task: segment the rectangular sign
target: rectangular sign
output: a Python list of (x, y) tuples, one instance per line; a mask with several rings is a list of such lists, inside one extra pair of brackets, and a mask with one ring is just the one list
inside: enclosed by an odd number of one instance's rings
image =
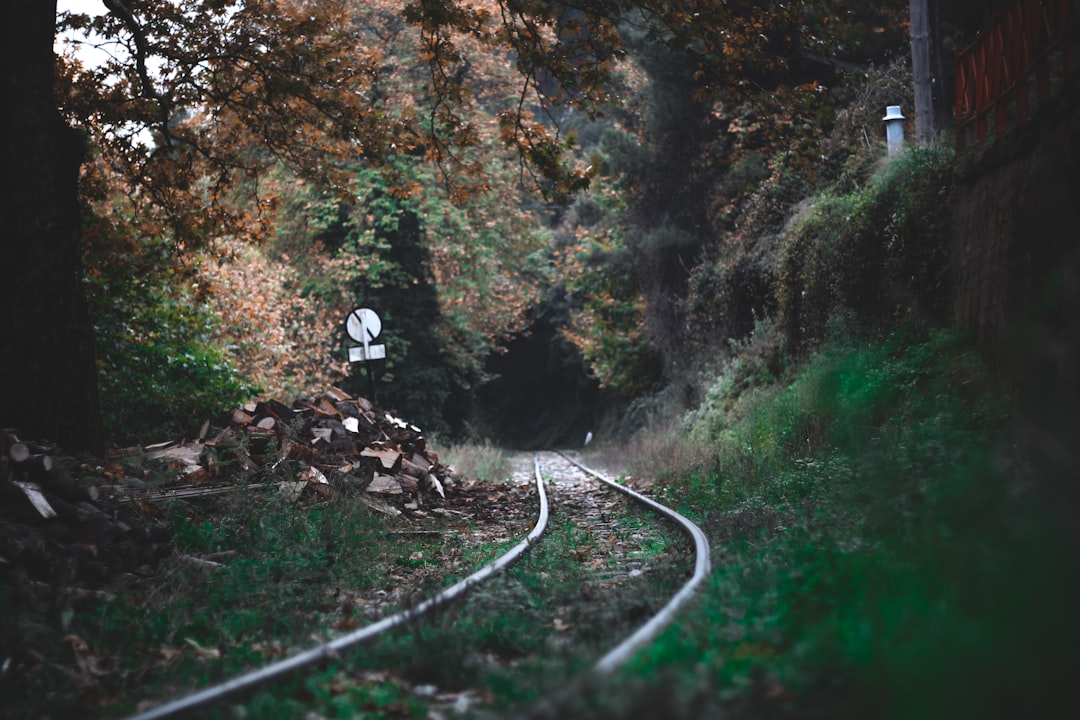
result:
[(371, 345), (367, 346), (365, 355), (365, 347), (361, 346), (353, 347), (349, 348), (349, 362), (362, 362), (368, 360), (376, 360), (385, 359), (386, 356), (385, 345)]

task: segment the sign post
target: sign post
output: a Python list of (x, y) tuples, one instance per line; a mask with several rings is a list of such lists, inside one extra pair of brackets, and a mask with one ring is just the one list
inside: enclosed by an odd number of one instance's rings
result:
[(385, 344), (372, 344), (381, 334), (381, 321), (377, 313), (368, 308), (358, 308), (351, 312), (346, 321), (346, 330), (349, 337), (362, 345), (348, 348), (350, 362), (366, 362), (367, 366), (368, 387), (371, 401), (376, 402), (375, 392), (374, 371), (371, 361), (385, 359), (386, 355)]

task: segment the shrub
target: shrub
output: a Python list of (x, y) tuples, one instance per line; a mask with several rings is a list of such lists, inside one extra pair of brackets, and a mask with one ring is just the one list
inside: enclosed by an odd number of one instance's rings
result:
[(819, 198), (810, 216), (787, 235), (779, 252), (777, 279), (780, 323), (792, 351), (804, 350), (823, 339), (828, 318), (847, 308), (864, 328), (889, 328), (897, 318), (915, 322), (942, 319), (951, 227), (950, 197), (952, 184), (948, 153), (914, 148), (892, 163), (868, 187), (841, 195), (826, 193)]
[(188, 268), (175, 264), (160, 239), (131, 241), (136, 252), (115, 255), (89, 272), (88, 292), (96, 330), (101, 403), (107, 439), (118, 444), (163, 440), (196, 429), (202, 421), (250, 397), (257, 389), (242, 379), (226, 348), (215, 341), (219, 319), (213, 314)]

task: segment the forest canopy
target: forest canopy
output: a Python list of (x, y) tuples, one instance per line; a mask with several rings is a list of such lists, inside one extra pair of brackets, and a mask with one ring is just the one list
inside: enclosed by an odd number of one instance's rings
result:
[[(324, 338), (336, 317), (358, 300), (381, 301), (400, 322), (408, 362), (386, 368), (391, 376), (421, 360), (436, 395), (414, 401), (439, 408), (484, 378), (484, 358), (529, 322), (529, 312), (550, 282), (551, 225), (568, 203), (601, 181), (630, 204), (656, 201), (650, 178), (597, 145), (593, 123), (639, 146), (660, 148), (640, 99), (646, 83), (665, 76), (681, 107), (693, 107), (690, 126), (733, 107), (753, 121), (741, 124), (743, 154), (771, 146), (814, 121), (815, 103), (838, 72), (880, 55), (902, 34), (903, 3), (805, 1), (793, 3), (593, 0), (570, 4), (531, 0), (423, 0), (411, 2), (336, 0), (106, 0), (94, 10), (50, 13), (22, 0), (15, 10), (33, 18), (41, 34), (11, 34), (7, 62), (38, 68), (4, 89), (37, 108), (18, 119), (42, 142), (10, 149), (11, 168), (65, 166), (41, 156), (62, 145), (79, 173), (80, 229), (74, 245), (67, 230), (46, 241), (83, 280), (54, 289), (58, 304), (23, 316), (13, 307), (4, 317), (26, 329), (27, 342), (3, 358), (13, 365), (41, 365), (34, 375), (62, 405), (75, 402), (74, 416), (95, 416), (97, 375), (121, 377), (134, 358), (148, 367), (176, 366), (190, 389), (238, 396), (262, 382), (299, 391), (344, 371)], [(293, 361), (251, 345), (249, 327), (287, 297), (304, 301), (275, 317), (289, 343), (305, 338)], [(266, 249), (278, 290), (254, 292), (220, 260), (243, 255), (252, 244)], [(64, 343), (52, 318), (68, 312), (94, 367), (71, 371), (41, 358)], [(8, 420), (49, 431), (56, 423), (13, 385)], [(644, 342), (640, 279), (618, 278), (634, 311), (616, 324), (638, 345)], [(32, 120), (54, 113), (80, 136), (84, 151), (55, 141), (67, 131), (60, 125)], [(45, 213), (31, 186), (9, 204)], [(42, 41), (46, 27), (61, 43), (45, 69)], [(88, 293), (95, 338), (81, 316), (82, 294)], [(583, 348), (597, 343), (579, 330), (568, 335)], [(16, 230), (12, 243), (27, 248), (31, 231)], [(12, 287), (11, 303), (26, 294)], [(19, 262), (46, 262), (29, 254)]]

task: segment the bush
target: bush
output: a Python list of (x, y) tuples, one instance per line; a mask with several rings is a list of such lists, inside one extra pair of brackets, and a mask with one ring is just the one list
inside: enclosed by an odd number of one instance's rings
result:
[(106, 437), (110, 442), (124, 444), (165, 440), (196, 429), (204, 420), (251, 397), (257, 389), (242, 380), (226, 349), (214, 341), (219, 318), (213, 314), (188, 268), (181, 266), (165, 249), (165, 243), (157, 238), (130, 242), (129, 246), (135, 252), (114, 254), (89, 272), (88, 293), (95, 325), (98, 356), (99, 384)]
[(949, 153), (914, 148), (892, 162), (878, 178), (864, 189), (844, 194), (822, 194), (809, 217), (788, 234), (779, 253), (778, 292), (780, 321), (791, 351), (805, 350), (823, 339), (828, 317), (849, 309), (864, 328), (889, 328), (900, 318), (914, 323), (943, 319), (951, 226), (950, 199), (952, 184)]

